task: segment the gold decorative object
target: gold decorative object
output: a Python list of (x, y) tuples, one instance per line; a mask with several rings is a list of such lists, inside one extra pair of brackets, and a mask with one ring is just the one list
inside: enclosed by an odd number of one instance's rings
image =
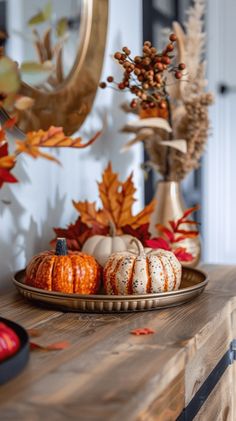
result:
[[(103, 62), (103, 56), (105, 47), (108, 15), (108, 0), (82, 0), (82, 5), (81, 20), (79, 30), (79, 45), (74, 64), (68, 75), (50, 91), (45, 90), (22, 82), (19, 94), (32, 99), (31, 109), (17, 110), (18, 122), (18, 126), (23, 132), (27, 132), (41, 129), (46, 130), (51, 126), (62, 126), (66, 135), (70, 135), (77, 131), (84, 121), (91, 109), (96, 92)], [(39, 35), (35, 30), (34, 34)], [(0, 115), (0, 120), (4, 118)]]
[(18, 272), (13, 279), (13, 282), (20, 294), (27, 299), (46, 305), (47, 307), (56, 308), (61, 310), (82, 312), (99, 313), (116, 313), (140, 311), (159, 309), (180, 305), (188, 302), (202, 293), (208, 282), (207, 276), (204, 272), (191, 268), (183, 268), (182, 281), (179, 290), (168, 292), (155, 294), (116, 296), (102, 295), (90, 295), (66, 294), (46, 291), (28, 286), (24, 284), (25, 276), (25, 270)]
[[(156, 206), (150, 220), (150, 231), (154, 238), (157, 234), (156, 224), (161, 224), (167, 226), (170, 220), (175, 220), (181, 217), (186, 209), (181, 192), (180, 186), (180, 182), (172, 181), (160, 181), (157, 186), (156, 197)], [(201, 245), (200, 241), (199, 236), (194, 238), (187, 238), (181, 241), (176, 245), (179, 247), (183, 247), (187, 249), (189, 253), (193, 254), (194, 259), (189, 262), (181, 262), (185, 266), (189, 266), (193, 267), (198, 264), (201, 256)], [(190, 228), (188, 224), (182, 228), (187, 229)]]

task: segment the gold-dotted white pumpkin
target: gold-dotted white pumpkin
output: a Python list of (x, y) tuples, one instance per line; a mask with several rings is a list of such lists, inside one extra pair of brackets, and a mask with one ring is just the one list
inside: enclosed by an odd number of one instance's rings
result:
[(160, 249), (145, 252), (141, 242), (135, 239), (134, 241), (137, 245), (139, 249), (139, 254), (129, 251), (114, 253), (108, 260), (105, 266), (103, 275), (104, 277), (104, 287), (107, 294), (112, 295), (121, 295), (155, 293), (165, 292), (178, 289), (180, 285), (182, 272), (182, 266), (176, 257), (172, 252)]
[(112, 253), (117, 252), (125, 251), (129, 249), (130, 242), (134, 237), (127, 235), (118, 236), (114, 235), (115, 236), (108, 236), (96, 235), (87, 239), (82, 248), (82, 252), (93, 256), (102, 267), (104, 267), (108, 259)]

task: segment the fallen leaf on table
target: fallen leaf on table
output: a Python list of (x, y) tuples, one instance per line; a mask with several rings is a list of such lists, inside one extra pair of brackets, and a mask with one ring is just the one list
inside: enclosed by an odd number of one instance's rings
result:
[(135, 329), (129, 332), (132, 334), (137, 336), (144, 335), (154, 334), (155, 332), (156, 331), (150, 328), (139, 328)]
[(33, 337), (37, 337), (41, 336), (42, 332), (40, 330), (33, 328), (31, 329), (27, 329), (27, 332), (29, 336)]
[(42, 345), (32, 342), (30, 342), (30, 349), (33, 350), (51, 351), (56, 350), (62, 350), (68, 348), (70, 345), (71, 344), (67, 341), (60, 341), (62, 342), (58, 342), (47, 345)]

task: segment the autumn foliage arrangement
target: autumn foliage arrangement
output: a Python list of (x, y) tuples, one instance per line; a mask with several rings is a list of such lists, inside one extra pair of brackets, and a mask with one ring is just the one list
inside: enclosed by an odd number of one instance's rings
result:
[(165, 181), (181, 181), (190, 171), (199, 167), (200, 163), (200, 158), (204, 151), (210, 128), (208, 108), (213, 102), (213, 95), (206, 91), (207, 82), (205, 74), (206, 63), (204, 55), (206, 40), (204, 29), (205, 0), (195, 0), (187, 13), (187, 20), (183, 28), (178, 22), (174, 22), (172, 26), (173, 33), (170, 34), (169, 39), (164, 48), (159, 50), (149, 41), (144, 42), (141, 55), (133, 56), (127, 45), (114, 53), (114, 59), (120, 65), (122, 72), (122, 81), (115, 81), (112, 75), (108, 76), (106, 82), (101, 82), (100, 87), (105, 88), (111, 86), (122, 92), (127, 92), (133, 94), (133, 99), (122, 106), (123, 110), (137, 115), (137, 119), (127, 123), (122, 129), (123, 132), (134, 133), (134, 137), (122, 148), (126, 150), (136, 143), (143, 142), (150, 160), (145, 165), (146, 169), (152, 168), (158, 172)]
[[(178, 243), (183, 240), (189, 238), (197, 237), (199, 234), (197, 229), (189, 231), (184, 226), (189, 223), (196, 227), (197, 223), (189, 219), (190, 215), (198, 208), (196, 207), (186, 210), (181, 218), (176, 221), (170, 221), (170, 227), (157, 226), (163, 235), (152, 239), (149, 230), (149, 221), (155, 205), (155, 200), (149, 203), (142, 211), (135, 215), (133, 213), (132, 208), (135, 201), (134, 194), (136, 190), (132, 178), (132, 173), (123, 183), (118, 179), (118, 175), (114, 172), (110, 162), (102, 175), (102, 181), (98, 183), (99, 196), (102, 204), (101, 208), (97, 208), (95, 202), (73, 202), (74, 206), (79, 213), (77, 220), (66, 228), (53, 228), (57, 237), (62, 237), (66, 238), (69, 250), (81, 251), (86, 240), (96, 235), (109, 236), (112, 226), (113, 234), (120, 235), (127, 234), (140, 240), (143, 245), (154, 249), (159, 248), (172, 251), (181, 262), (191, 261), (194, 257), (183, 247), (178, 247)], [(55, 245), (56, 240), (52, 240), (52, 245)]]

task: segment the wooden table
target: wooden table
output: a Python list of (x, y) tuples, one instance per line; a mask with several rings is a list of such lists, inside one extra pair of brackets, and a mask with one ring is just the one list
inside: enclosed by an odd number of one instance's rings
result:
[[(189, 304), (174, 308), (158, 311), (118, 315), (97, 315), (65, 313), (40, 309), (23, 300), (10, 285), (0, 292), (0, 315), (20, 323), (26, 328), (38, 328), (43, 334), (33, 341), (45, 344), (67, 339), (72, 346), (64, 350), (47, 352), (41, 351), (33, 351), (28, 365), (24, 372), (16, 378), (0, 388), (0, 419), (4, 421), (13, 420), (20, 421), (53, 420), (108, 421), (175, 420), (188, 405), (214, 368), (228, 350), (232, 339), (236, 338), (236, 266), (208, 266), (203, 269), (209, 272), (210, 282), (205, 293)], [(194, 419), (204, 421), (236, 420), (235, 402), (236, 362), (227, 368), (214, 389)], [(157, 332), (153, 335), (135, 336), (130, 334), (131, 330), (140, 327), (151, 327)]]

